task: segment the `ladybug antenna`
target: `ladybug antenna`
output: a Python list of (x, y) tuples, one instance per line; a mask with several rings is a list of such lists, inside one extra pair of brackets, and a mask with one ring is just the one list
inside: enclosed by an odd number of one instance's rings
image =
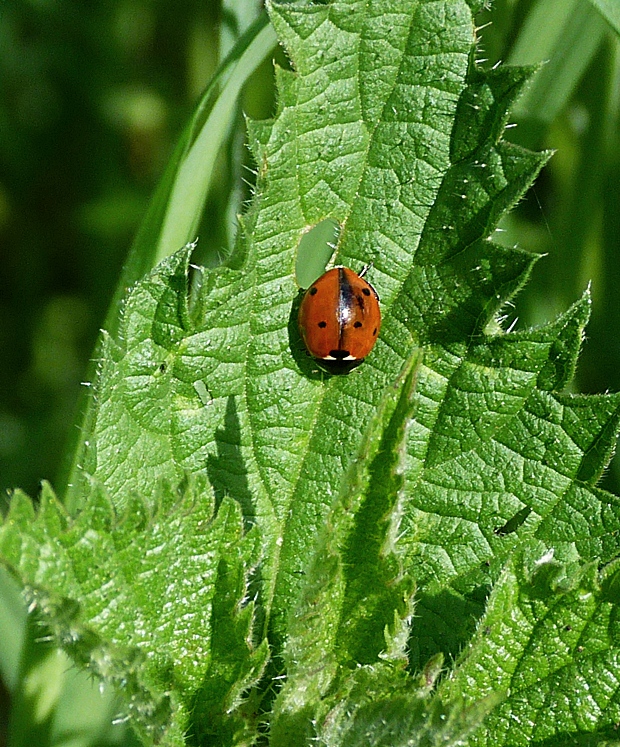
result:
[(360, 272), (359, 275), (360, 278), (364, 277), (368, 270), (372, 268), (374, 266), (374, 262), (371, 261), (371, 262), (365, 265), (364, 266)]

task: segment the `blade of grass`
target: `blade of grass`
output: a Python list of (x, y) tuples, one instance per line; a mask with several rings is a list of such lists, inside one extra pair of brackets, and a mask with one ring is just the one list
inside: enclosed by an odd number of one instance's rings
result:
[(513, 110), (513, 116), (533, 118), (549, 124), (565, 106), (599, 46), (605, 30), (605, 22), (586, 0), (539, 0), (532, 8), (507, 61), (512, 65), (528, 65), (546, 62)]
[(617, 0), (590, 0), (593, 6), (598, 9), (603, 16), (619, 36), (620, 34), (620, 4), (618, 4)]
[[(248, 32), (251, 39), (245, 48), (237, 46), (234, 53), (223, 66), (218, 79), (211, 86), (221, 84), (221, 90), (206, 119), (179, 165), (172, 183), (161, 227), (153, 264), (179, 249), (193, 238), (209, 188), (217, 155), (227, 136), (241, 90), (250, 75), (273, 48), (276, 42), (275, 33), (267, 21), (267, 17), (263, 14)], [(193, 130), (197, 122), (205, 113), (199, 109), (189, 127)]]
[(19, 587), (3, 566), (0, 570), (0, 675), (7, 689), (12, 693), (15, 689), (19, 680), (19, 664), (25, 636), (26, 620), (26, 612), (22, 600)]
[(127, 289), (166, 256), (179, 249), (193, 238), (211, 182), (215, 160), (227, 137), (240, 91), (248, 78), (276, 45), (276, 37), (266, 14), (262, 14), (240, 39), (204, 93), (193, 116), (181, 136), (130, 251), (117, 291), (106, 320), (105, 329), (114, 336), (117, 326), (119, 305)]

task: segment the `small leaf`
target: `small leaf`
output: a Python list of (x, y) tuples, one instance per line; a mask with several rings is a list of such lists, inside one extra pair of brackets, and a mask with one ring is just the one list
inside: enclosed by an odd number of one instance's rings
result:
[[(492, 696), (466, 707), (458, 696), (450, 704), (444, 703), (436, 696), (429, 697), (428, 680), (418, 683), (404, 680), (401, 673), (390, 664), (382, 663), (377, 666), (363, 666), (352, 672), (346, 677), (343, 688), (330, 697), (332, 708), (318, 724), (319, 744), (336, 747), (363, 744), (383, 745), (391, 747), (395, 745), (462, 745), (498, 701)], [(433, 664), (425, 672), (430, 675)]]
[(445, 706), (435, 699), (429, 703), (410, 697), (396, 695), (392, 697), (369, 703), (358, 711), (347, 729), (333, 741), (325, 738), (325, 745), (342, 745), (342, 747), (353, 747), (365, 743), (378, 747), (407, 747), (420, 745), (426, 747), (458, 746), (464, 744), (471, 733), (482, 721), (490, 707), (491, 701), (466, 709), (459, 705)]

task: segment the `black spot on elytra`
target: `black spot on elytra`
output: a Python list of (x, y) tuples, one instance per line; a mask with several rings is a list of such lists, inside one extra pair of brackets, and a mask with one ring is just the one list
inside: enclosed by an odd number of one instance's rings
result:
[(321, 328), (325, 328), (327, 326), (327, 322), (326, 321), (322, 321), (318, 323), (318, 327)]
[(346, 358), (350, 356), (350, 352), (347, 350), (332, 350), (329, 354), (333, 359), (340, 360)]
[(317, 289), (316, 287), (312, 287), (309, 291), (309, 294), (312, 296), (316, 294), (317, 293)]
[(358, 328), (362, 327), (362, 323), (358, 321), (357, 320), (354, 324), (355, 329), (356, 328)]
[(369, 289), (367, 288), (363, 288), (362, 291), (363, 294), (367, 296), (370, 296), (371, 294)]
[(290, 349), (294, 359), (302, 374), (307, 378), (311, 380), (322, 380), (326, 379), (326, 374), (323, 370), (319, 370), (317, 361), (311, 357), (304, 343), (299, 325), (299, 312), (301, 304), (308, 291), (300, 288), (298, 293), (291, 306), (288, 324), (288, 332)]

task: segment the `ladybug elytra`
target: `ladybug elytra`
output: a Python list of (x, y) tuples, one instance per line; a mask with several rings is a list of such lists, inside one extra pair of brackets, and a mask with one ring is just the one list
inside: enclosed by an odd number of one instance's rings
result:
[(327, 271), (312, 284), (305, 293), (300, 306), (298, 320), (301, 334), (308, 351), (328, 373), (337, 374), (347, 373), (362, 363), (374, 346), (380, 330), (381, 318), (378, 295), (372, 286), (359, 275), (350, 269), (340, 266)]

